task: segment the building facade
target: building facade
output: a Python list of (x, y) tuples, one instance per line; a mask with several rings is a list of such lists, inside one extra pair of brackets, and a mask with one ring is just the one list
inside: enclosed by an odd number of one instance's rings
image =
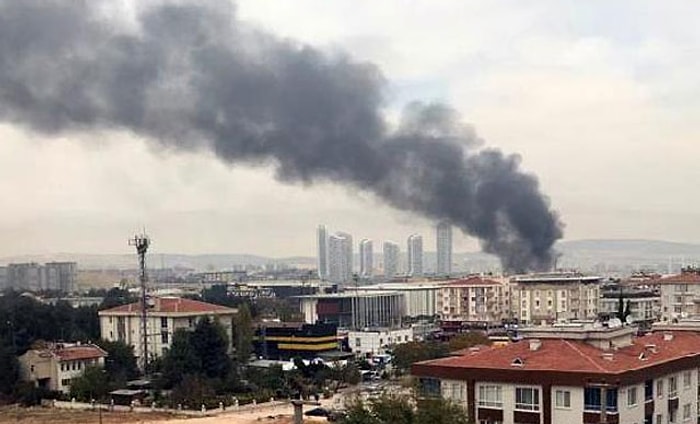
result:
[(328, 237), (328, 253), (329, 281), (338, 284), (348, 283), (352, 281), (353, 265), (353, 243), (352, 236), (346, 233), (337, 233)]
[[(232, 322), (237, 310), (231, 308), (183, 298), (169, 297), (150, 298), (147, 307), (147, 348), (149, 360), (162, 356), (171, 345), (173, 333), (179, 329), (194, 329), (199, 319), (208, 318), (219, 323), (225, 331), (230, 346), (232, 338)], [(139, 302), (99, 311), (101, 338), (110, 341), (121, 341), (134, 347), (134, 353), (141, 365), (143, 361), (144, 347), (142, 331), (141, 302)]]
[(509, 302), (509, 286), (498, 281), (477, 276), (456, 280), (441, 284), (436, 301), (436, 311), (441, 320), (480, 322), (488, 323), (499, 322), (504, 318), (508, 318)]
[(392, 278), (399, 274), (399, 263), (400, 249), (398, 244), (390, 241), (385, 241), (383, 245), (383, 262), (384, 276), (387, 278)]
[(328, 237), (327, 230), (325, 225), (320, 225), (317, 229), (317, 270), (318, 276), (321, 281), (324, 281), (328, 279)]
[(364, 278), (370, 278), (373, 274), (373, 244), (372, 240), (367, 239), (363, 239), (359, 245), (360, 271), (360, 276)]
[(404, 302), (403, 295), (395, 291), (373, 290), (369, 291), (363, 290), (348, 290), (341, 293), (320, 294), (305, 296), (299, 296), (301, 312), (304, 316), (305, 322), (310, 324), (319, 323), (336, 324), (339, 328), (352, 329), (371, 327), (395, 327), (400, 326), (404, 315)]
[(73, 379), (80, 376), (87, 368), (92, 366), (103, 367), (107, 353), (96, 345), (75, 343), (71, 344), (63, 343), (54, 343), (41, 348), (31, 349), (19, 357), (20, 369), (20, 378), (24, 381), (32, 382), (38, 387), (53, 391), (59, 391), (67, 395), (70, 391), (70, 386)]
[(10, 264), (0, 269), (0, 289), (6, 288), (19, 290), (38, 291), (59, 291), (65, 293), (69, 293), (75, 290), (75, 284), (77, 272), (77, 264), (74, 262), (49, 262), (45, 264), (41, 264), (33, 263), (24, 263)]
[(298, 357), (306, 359), (313, 359), (324, 353), (339, 351), (339, 344), (336, 324), (318, 324), (271, 322), (262, 322), (257, 325), (253, 342), (256, 356), (264, 359), (279, 360), (288, 360)]
[(697, 316), (700, 311), (698, 305), (700, 302), (700, 270), (693, 268), (686, 268), (680, 274), (658, 279), (649, 283), (657, 286), (659, 290), (661, 303), (660, 308), (661, 321), (672, 321)]
[(450, 276), (452, 269), (452, 225), (448, 222), (441, 222), (436, 227), (436, 249), (437, 255), (436, 274), (440, 276)]
[(621, 288), (613, 291), (608, 291), (602, 290), (599, 302), (599, 314), (611, 317), (618, 315), (621, 301), (623, 306), (623, 313), (629, 309), (629, 320), (634, 323), (651, 323), (660, 319), (661, 313), (661, 304), (660, 295), (656, 292), (646, 289)]
[(409, 236), (407, 242), (407, 275), (413, 277), (418, 277), (423, 275), (423, 244), (422, 235), (414, 234)]
[[(700, 334), (688, 332), (658, 333), (635, 338), (635, 327), (609, 330), (605, 329), (581, 332), (577, 336), (559, 334), (552, 338), (530, 339), (500, 347), (485, 347), (469, 349), (464, 355), (413, 364), (412, 373), (420, 379), (421, 392), (427, 396), (443, 396), (463, 406), (471, 420), (478, 423), (492, 424), (538, 423), (542, 424), (581, 423), (641, 424), (646, 423), (695, 423), (698, 419), (698, 365), (700, 361)], [(611, 334), (601, 335), (606, 330)]]
[(436, 305), (441, 286), (433, 283), (425, 282), (427, 283), (383, 283), (359, 287), (362, 291), (390, 291), (400, 293), (403, 297), (403, 303), (404, 317), (411, 319), (431, 318), (437, 315)]
[(602, 278), (597, 276), (590, 276), (569, 272), (558, 272), (542, 274), (531, 274), (513, 277), (510, 281), (510, 293), (511, 297), (508, 314), (510, 319), (517, 319), (522, 323), (531, 324), (549, 323), (557, 321), (582, 320), (584, 319), (593, 320), (598, 317), (598, 308)]
[(348, 339), (348, 345), (351, 351), (357, 354), (368, 355), (382, 354), (393, 345), (407, 343), (414, 340), (413, 331), (411, 328), (371, 328), (358, 331), (349, 331), (347, 335)]

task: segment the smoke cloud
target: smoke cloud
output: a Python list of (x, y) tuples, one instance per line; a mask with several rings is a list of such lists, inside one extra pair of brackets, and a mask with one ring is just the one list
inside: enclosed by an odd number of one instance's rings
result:
[(274, 166), (280, 181), (307, 184), (320, 181), (331, 181), (369, 191), (395, 208), (413, 212), (434, 220), (446, 220), (480, 240), (484, 251), (498, 255), (506, 271), (546, 270), (553, 261), (552, 244), (562, 236), (562, 224), (539, 189), (537, 178), (519, 170), (519, 157), (480, 147), (480, 140), (449, 106), (413, 102), (406, 107), (399, 128), (390, 128), (383, 116), (385, 79), (375, 65), (356, 61), (346, 55), (325, 53), (306, 45), (275, 37), (236, 19), (236, 8), (228, 1), (182, 1), (144, 5), (130, 26), (107, 17), (105, 1), (4, 0), (0, 5), (0, 120), (48, 134), (110, 129), (131, 131), (170, 148), (189, 150), (210, 149), (223, 161), (267, 164)]

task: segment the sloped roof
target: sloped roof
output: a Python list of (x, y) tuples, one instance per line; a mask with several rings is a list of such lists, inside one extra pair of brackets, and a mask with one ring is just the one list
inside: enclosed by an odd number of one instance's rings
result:
[[(174, 297), (160, 297), (158, 298), (153, 298), (153, 306), (148, 308), (149, 313), (169, 313), (192, 314), (198, 314), (215, 313), (219, 314), (226, 313), (236, 313), (236, 309), (190, 299)], [(133, 314), (140, 313), (142, 302), (136, 302), (131, 304), (116, 307), (105, 310), (99, 312), (100, 315), (119, 314)]]
[(654, 280), (650, 283), (659, 284), (680, 284), (678, 283), (687, 284), (700, 284), (700, 273), (696, 272), (683, 272), (683, 273)]
[(82, 345), (78, 346), (71, 346), (53, 350), (53, 354), (62, 361), (67, 361), (89, 359), (95, 359), (108, 356), (106, 352), (97, 346), (93, 345)]
[[(700, 335), (693, 332), (674, 332), (672, 340), (666, 340), (663, 333), (656, 333), (634, 339), (631, 345), (612, 350), (602, 350), (580, 340), (551, 339), (540, 339), (541, 346), (536, 350), (531, 350), (529, 341), (525, 340), (500, 347), (484, 347), (465, 351), (464, 355), (444, 358), (416, 363), (424, 371), (432, 366), (443, 368), (508, 370), (516, 373), (521, 370), (538, 371), (549, 371), (604, 374), (612, 374), (641, 369), (691, 356), (700, 355)], [(523, 365), (514, 366), (513, 361), (518, 357)]]

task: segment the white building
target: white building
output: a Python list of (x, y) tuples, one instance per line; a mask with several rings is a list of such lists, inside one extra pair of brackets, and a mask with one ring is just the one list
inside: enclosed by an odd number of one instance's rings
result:
[(598, 307), (600, 295), (600, 286), (602, 278), (598, 276), (589, 276), (571, 272), (556, 272), (554, 273), (530, 274), (513, 277), (510, 282), (510, 293), (509, 318), (516, 318), (522, 323), (528, 324), (533, 323), (538, 324), (546, 322), (592, 319), (598, 318)]
[(408, 267), (407, 271), (408, 276), (417, 277), (423, 275), (423, 245), (422, 236), (415, 234), (409, 236), (407, 242), (407, 261), (408, 259), (407, 267)]
[(328, 240), (328, 251), (329, 281), (338, 284), (347, 283), (352, 281), (353, 265), (353, 243), (352, 236), (346, 233), (337, 233), (330, 236)]
[(368, 278), (372, 276), (373, 272), (373, 244), (372, 240), (367, 239), (363, 239), (359, 245), (360, 267), (360, 276), (364, 278)]
[(72, 292), (75, 288), (75, 284), (77, 272), (77, 264), (74, 262), (49, 262), (43, 265), (36, 263), (24, 263), (10, 264), (2, 271), (4, 283), (0, 288), (10, 288), (33, 291), (49, 290), (60, 291), (66, 293)]
[(613, 423), (626, 424), (659, 423), (695, 423), (698, 419), (698, 364), (700, 360), (700, 335), (694, 332), (661, 332), (635, 338), (636, 327), (623, 327), (614, 329), (577, 328), (572, 331), (541, 333), (539, 337), (503, 346), (474, 348), (462, 355), (418, 363), (413, 366), (412, 374), (418, 378), (423, 396), (440, 396), (454, 401), (464, 407), (470, 420), (479, 423), (534, 423), (549, 424), (572, 423)]
[(318, 276), (320, 280), (324, 281), (328, 279), (328, 237), (327, 230), (325, 225), (319, 225), (317, 232), (317, 268)]
[(700, 271), (692, 268), (684, 269), (681, 274), (658, 279), (648, 283), (658, 287), (661, 298), (661, 321), (667, 321), (678, 320), (698, 315), (699, 310), (697, 306), (700, 301)]
[(62, 343), (53, 343), (41, 348), (31, 349), (19, 357), (20, 369), (20, 378), (24, 381), (32, 382), (38, 387), (53, 391), (59, 391), (65, 394), (70, 393), (70, 386), (73, 379), (80, 376), (88, 367), (95, 366), (102, 367), (107, 353), (96, 345), (76, 343), (72, 344)]
[(387, 278), (392, 278), (399, 273), (399, 259), (400, 249), (398, 244), (390, 241), (385, 241), (383, 245), (384, 276)]
[[(625, 289), (622, 294), (623, 308), (626, 310), (629, 306), (629, 318), (633, 323), (652, 322), (659, 320), (661, 312), (660, 301), (660, 296), (656, 293), (650, 290), (639, 290)], [(601, 293), (598, 310), (599, 314), (604, 314), (610, 317), (617, 316), (619, 310), (620, 300), (620, 295), (619, 291), (610, 291)]]
[(440, 284), (440, 288), (436, 300), (436, 310), (441, 320), (448, 320), (482, 322), (500, 322), (502, 318), (508, 318), (509, 300), (509, 286), (497, 280), (475, 276), (462, 279), (455, 280)]
[[(173, 333), (179, 329), (194, 329), (198, 320), (206, 317), (218, 322), (223, 328), (230, 344), (232, 337), (232, 321), (237, 311), (226, 307), (183, 298), (169, 297), (151, 298), (152, 302), (148, 307), (147, 320), (147, 344), (149, 360), (164, 354), (171, 344)], [(141, 365), (144, 351), (142, 332), (141, 307), (141, 302), (124, 305), (98, 312), (102, 339), (110, 341), (121, 341), (134, 347), (134, 353)]]
[(442, 276), (447, 276), (451, 274), (452, 260), (452, 225), (448, 222), (441, 222), (436, 227), (436, 243), (437, 261), (436, 274)]
[(305, 322), (310, 324), (319, 323), (330, 323), (342, 328), (356, 329), (370, 327), (389, 327), (394, 328), (401, 325), (402, 317), (405, 316), (403, 295), (395, 291), (379, 290), (359, 290), (351, 289), (338, 293), (325, 293), (312, 295), (298, 296), (300, 300), (300, 310), (304, 315)]
[(386, 328), (371, 328), (359, 331), (348, 331), (348, 344), (352, 352), (363, 355), (370, 354), (382, 354), (393, 345), (406, 343), (414, 340), (413, 329), (409, 328), (398, 328), (394, 329)]
[(425, 282), (427, 283), (382, 283), (360, 287), (360, 289), (367, 292), (376, 291), (390, 291), (399, 293), (403, 295), (403, 308), (405, 317), (414, 318), (428, 318), (433, 317), (437, 314), (436, 307), (441, 286), (433, 283)]

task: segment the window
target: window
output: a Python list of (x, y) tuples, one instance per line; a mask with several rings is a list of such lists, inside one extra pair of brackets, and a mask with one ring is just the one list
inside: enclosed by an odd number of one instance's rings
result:
[(63, 363), (61, 363), (60, 367), (62, 372), (65, 371), (65, 364)]
[(162, 331), (161, 334), (161, 343), (164, 344), (168, 344), (169, 342), (169, 335), (167, 331)]
[(689, 403), (684, 405), (683, 406), (683, 420), (685, 421), (690, 420), (691, 416), (691, 404)]
[(30, 371), (32, 374), (35, 370), (35, 366), (34, 365), (30, 365)]
[(69, 386), (71, 382), (71, 379), (62, 379), (61, 381), (61, 385), (64, 386)]
[[(587, 387), (584, 391), (584, 409), (588, 411), (601, 411), (602, 406), (601, 389), (594, 387)], [(606, 410), (609, 412), (617, 412), (617, 389), (608, 389), (606, 392)]]
[(419, 388), (420, 392), (423, 396), (430, 397), (441, 397), (441, 384), (439, 379), (431, 378), (421, 378), (419, 381)]
[(539, 411), (539, 390), (536, 388), (516, 388), (516, 400), (515, 409), (533, 411)]
[(168, 321), (167, 317), (161, 317), (161, 328), (168, 328)]
[(663, 415), (661, 414), (657, 414), (655, 423), (658, 424), (664, 424), (663, 421)]
[(646, 380), (645, 383), (644, 389), (645, 397), (645, 401), (653, 400), (653, 380)]
[(478, 402), (479, 406), (483, 407), (502, 408), (502, 393), (501, 386), (493, 385), (479, 385), (479, 398)]
[(673, 377), (669, 377), (668, 392), (669, 399), (670, 398), (677, 397), (677, 380), (675, 376)]
[(627, 391), (627, 404), (630, 408), (637, 405), (637, 388), (635, 387), (629, 387)]
[(357, 337), (359, 338), (356, 338), (355, 342), (355, 346), (357, 347), (361, 347), (361, 338)]
[(687, 371), (683, 373), (683, 386), (685, 390), (689, 389), (691, 387), (691, 383), (692, 377), (691, 371)]
[(656, 389), (657, 397), (663, 397), (664, 387), (664, 382), (662, 379), (658, 379), (656, 383)]
[(571, 392), (567, 390), (555, 390), (555, 408), (571, 408)]

